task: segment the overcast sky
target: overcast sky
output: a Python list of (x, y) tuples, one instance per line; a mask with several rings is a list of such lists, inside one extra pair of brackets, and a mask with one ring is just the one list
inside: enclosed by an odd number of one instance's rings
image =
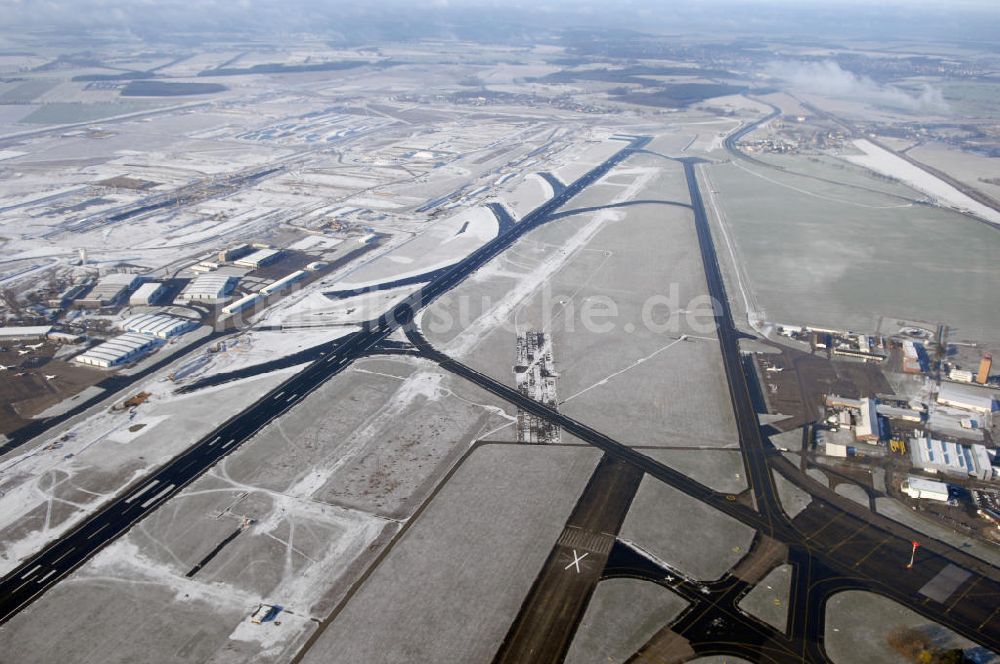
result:
[(329, 33), (334, 36), (351, 32), (396, 38), (425, 36), (426, 32), (458, 26), (488, 29), (495, 26), (502, 40), (514, 25), (532, 31), (582, 26), (629, 28), (646, 31), (751, 31), (786, 36), (798, 34), (870, 37), (909, 36), (1000, 40), (1000, 0), (751, 0), (400, 0), (0, 0), (0, 28), (87, 31), (129, 30), (147, 36), (170, 31), (279, 31)]

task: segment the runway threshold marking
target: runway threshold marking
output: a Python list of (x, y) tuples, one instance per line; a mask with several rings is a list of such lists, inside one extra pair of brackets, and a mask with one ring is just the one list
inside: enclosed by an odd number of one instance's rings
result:
[(56, 574), (57, 570), (56, 569), (52, 569), (46, 574), (37, 580), (37, 583), (40, 584), (53, 575)]
[(151, 489), (158, 484), (161, 480), (155, 479), (124, 501), (126, 504), (130, 504), (137, 498)]
[(144, 509), (155, 502), (161, 498), (171, 490), (174, 486), (174, 484), (169, 484), (156, 494), (141, 504), (141, 507)]
[(20, 579), (24, 579), (29, 576), (33, 574), (40, 569), (42, 565), (38, 564), (20, 576)]

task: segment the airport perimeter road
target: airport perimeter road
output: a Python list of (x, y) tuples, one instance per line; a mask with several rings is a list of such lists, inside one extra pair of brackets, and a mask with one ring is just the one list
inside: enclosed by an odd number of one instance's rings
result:
[(737, 147), (737, 143), (745, 136), (764, 124), (780, 116), (781, 112), (779, 108), (771, 104), (766, 104), (772, 108), (772, 112), (765, 116), (740, 128), (726, 136), (724, 140), (724, 146), (730, 153), (739, 158), (752, 162), (765, 165), (769, 165), (755, 158), (751, 157), (742, 151)]
[(138, 483), (67, 534), (19, 566), (0, 581), (0, 624), (7, 620), (61, 579), (170, 498), (265, 426), (285, 413), (307, 395), (358, 358), (371, 352), (399, 327), (412, 319), (413, 314), (453, 287), (524, 235), (549, 219), (551, 214), (630, 155), (648, 145), (649, 137), (635, 137), (623, 148), (527, 215), (519, 222), (435, 278), (379, 319), (364, 324), (361, 331), (316, 349), (320, 357), (306, 368), (280, 385), (241, 413), (227, 421), (168, 464)]

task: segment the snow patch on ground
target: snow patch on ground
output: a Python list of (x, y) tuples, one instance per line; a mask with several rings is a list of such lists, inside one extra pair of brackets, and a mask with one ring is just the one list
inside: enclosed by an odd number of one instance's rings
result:
[[(209, 432), (218, 423), (251, 403), (301, 367), (293, 367), (265, 375), (244, 379), (183, 395), (172, 394), (176, 385), (162, 377), (152, 379), (135, 388), (134, 393), (145, 391), (150, 394), (149, 400), (137, 408), (134, 415), (128, 411), (101, 410), (70, 428), (65, 434), (47, 441), (45, 445), (8, 457), (0, 465), (0, 574), (6, 574), (25, 557), (36, 552), (111, 500), (122, 488), (143, 477)], [(167, 419), (174, 423), (167, 436), (154, 424)], [(129, 432), (128, 427), (141, 422), (154, 423), (135, 432)], [(29, 516), (43, 511), (43, 518)]]
[(275, 657), (281, 654), (287, 645), (309, 628), (310, 621), (307, 617), (288, 613), (283, 611), (273, 620), (263, 624), (254, 624), (249, 615), (241, 622), (237, 626), (229, 636), (230, 640), (258, 643), (260, 648), (259, 657), (264, 658)]
[[(420, 288), (420, 284), (412, 285), (372, 292), (343, 299), (332, 299), (320, 292), (313, 292), (285, 308), (271, 310), (265, 319), (268, 325), (280, 325), (292, 328), (304, 328), (315, 326), (353, 325), (377, 318)], [(358, 328), (334, 328), (356, 330)]]
[(496, 236), (499, 231), (499, 225), (493, 212), (485, 207), (475, 207), (434, 223), (418, 236), (379, 258), (362, 266), (332, 286), (332, 290), (357, 289), (412, 277), (456, 263)]
[[(589, 221), (568, 238), (559, 251), (551, 255), (526, 273), (506, 270), (500, 261), (492, 261), (472, 276), (473, 280), (484, 280), (497, 276), (513, 277), (518, 280), (516, 285), (508, 291), (463, 331), (444, 346), (445, 353), (460, 358), (467, 357), (488, 336), (488, 332), (508, 320), (519, 305), (531, 296), (533, 292), (555, 274), (578, 252), (585, 248), (606, 223), (621, 220), (626, 216), (624, 212), (612, 209), (603, 209), (592, 214)], [(635, 169), (630, 171), (636, 179), (612, 199), (611, 204), (631, 200), (651, 182), (660, 172), (656, 169)], [(423, 317), (418, 314), (418, 323)]]
[(995, 224), (1000, 224), (1000, 212), (978, 202), (946, 182), (887, 150), (876, 145), (865, 139), (856, 139), (852, 143), (866, 154), (862, 155), (844, 155), (846, 160), (900, 180), (906, 184), (930, 196), (941, 205), (969, 213)]
[(220, 373), (225, 373), (254, 366), (261, 363), (275, 360), (346, 336), (361, 329), (353, 326), (303, 330), (250, 330), (228, 338), (218, 344), (218, 350), (207, 349), (187, 359), (174, 369), (175, 381), (181, 385)]
[(285, 493), (304, 499), (309, 499), (324, 487), (337, 470), (353, 461), (357, 455), (365, 449), (365, 444), (378, 434), (386, 421), (395, 421), (420, 398), (426, 401), (438, 401), (450, 393), (440, 385), (444, 374), (431, 370), (420, 370), (403, 379), (399, 387), (390, 399), (368, 418), (364, 425), (356, 430), (344, 448), (343, 454), (328, 466), (317, 468), (303, 478)]

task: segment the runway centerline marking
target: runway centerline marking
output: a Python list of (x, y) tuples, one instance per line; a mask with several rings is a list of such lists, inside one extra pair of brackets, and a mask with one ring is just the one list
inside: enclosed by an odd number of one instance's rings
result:
[(72, 547), (69, 549), (57, 558), (50, 563), (53, 565), (57, 563), (67, 556), (76, 549), (76, 547)]
[(88, 540), (91, 539), (111, 524), (104, 524), (85, 538)]

